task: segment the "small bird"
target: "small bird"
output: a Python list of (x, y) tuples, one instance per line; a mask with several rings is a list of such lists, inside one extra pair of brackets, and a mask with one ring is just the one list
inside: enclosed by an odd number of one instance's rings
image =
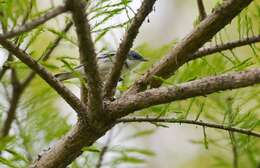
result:
[[(100, 54), (97, 58), (97, 64), (99, 69), (100, 75), (102, 81), (105, 81), (109, 74), (115, 60), (115, 54), (114, 52), (112, 53)], [(121, 75), (122, 74), (126, 73), (127, 71), (131, 71), (135, 66), (142, 62), (149, 61), (143, 57), (138, 53), (135, 51), (132, 50), (128, 52), (126, 61), (125, 62), (122, 71)], [(85, 76), (84, 73), (84, 66), (83, 64), (74, 68), (75, 71), (69, 72), (60, 73), (55, 75), (55, 76), (58, 80), (62, 81), (70, 79), (75, 78), (77, 77), (77, 73), (79, 73), (83, 76)]]

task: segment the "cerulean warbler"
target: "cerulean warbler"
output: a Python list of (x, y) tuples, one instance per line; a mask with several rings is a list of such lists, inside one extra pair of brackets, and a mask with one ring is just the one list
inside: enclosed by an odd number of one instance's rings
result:
[[(115, 53), (108, 53), (104, 54), (101, 54), (97, 56), (97, 64), (99, 69), (100, 75), (102, 81), (105, 81), (108, 76), (108, 73), (110, 73), (112, 67), (115, 60)], [(122, 74), (124, 74), (126, 72), (131, 70), (137, 65), (141, 62), (148, 61), (138, 53), (132, 50), (128, 52), (127, 58), (124, 64), (121, 75)], [(84, 69), (83, 65), (80, 65), (76, 67), (75, 66), (74, 71), (70, 72), (66, 72), (57, 74), (54, 76), (58, 78), (57, 79), (61, 81), (74, 78), (77, 77), (76, 73), (80, 73), (82, 76), (86, 76), (84, 74)]]

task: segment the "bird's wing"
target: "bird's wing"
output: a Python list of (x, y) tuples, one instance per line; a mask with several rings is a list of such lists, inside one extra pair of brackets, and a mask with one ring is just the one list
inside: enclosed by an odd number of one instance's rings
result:
[(103, 59), (110, 58), (114, 56), (115, 56), (115, 52), (111, 52), (109, 53), (102, 53), (98, 55), (98, 59)]
[[(98, 60), (102, 60), (105, 59), (110, 60), (106, 58), (110, 58), (114, 56), (115, 56), (115, 52), (110, 52), (112, 53), (108, 53), (104, 54), (106, 53), (100, 54), (97, 56)], [(82, 68), (83, 68), (84, 64), (81, 64), (79, 65), (75, 67), (74, 66), (74, 70), (78, 70)], [(105, 61), (100, 61), (103, 62)]]

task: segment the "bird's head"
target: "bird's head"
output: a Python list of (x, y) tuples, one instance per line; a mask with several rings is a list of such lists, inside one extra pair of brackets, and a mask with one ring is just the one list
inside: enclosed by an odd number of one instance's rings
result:
[(143, 57), (138, 53), (132, 50), (130, 51), (129, 51), (127, 59), (130, 60), (144, 62), (149, 61)]
[(132, 69), (137, 65), (142, 62), (144, 62), (149, 61), (143, 57), (138, 53), (132, 50), (130, 51), (129, 52), (127, 56), (127, 59), (125, 63), (125, 66), (126, 68), (131, 70)]

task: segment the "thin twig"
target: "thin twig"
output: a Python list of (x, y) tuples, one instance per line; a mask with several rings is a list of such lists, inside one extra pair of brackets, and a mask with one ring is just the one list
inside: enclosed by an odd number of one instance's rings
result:
[(49, 20), (67, 11), (66, 7), (64, 6), (60, 6), (56, 8), (51, 10), (51, 11), (40, 17), (33, 20), (32, 21), (22, 25), (10, 31), (0, 35), (1, 38), (11, 38), (22, 34), (23, 33), (27, 32), (33, 29)]
[(197, 4), (199, 12), (199, 21), (200, 21), (204, 20), (207, 16), (205, 8), (203, 2), (203, 0), (197, 0)]
[(33, 157), (31, 153), (30, 152), (30, 143), (29, 145), (27, 139), (26, 141), (26, 136), (24, 128), (23, 128), (21, 123), (17, 118), (16, 116), (15, 118), (16, 122), (19, 132), (21, 138), (23, 138), (22, 144), (23, 144), (25, 151), (26, 149), (26, 154), (28, 161), (32, 161)]
[(1, 131), (1, 137), (4, 137), (8, 135), (11, 127), (11, 125), (15, 117), (15, 113), (17, 109), (19, 101), (21, 95), (19, 90), (15, 89), (13, 89), (12, 94), (11, 100), (9, 106), (9, 108), (7, 112), (7, 117), (4, 123), (3, 127)]
[(152, 10), (155, 2), (157, 1), (155, 0), (144, 0), (140, 8), (134, 18), (129, 28), (124, 36), (123, 40), (122, 40), (116, 53), (114, 66), (113, 67), (109, 76), (105, 83), (105, 88), (104, 86), (105, 93), (105, 97), (109, 98), (113, 96), (114, 94), (115, 88), (120, 77), (121, 71), (123, 67), (125, 61), (127, 57), (127, 54), (131, 48), (141, 26), (145, 19)]
[(78, 40), (80, 57), (80, 61), (84, 66), (84, 70), (88, 83), (87, 81), (88, 89), (88, 107), (90, 112), (89, 114), (89, 118), (91, 122), (95, 122), (100, 120), (102, 118), (106, 119), (105, 118), (103, 112), (102, 86), (102, 84), (98, 69), (96, 55), (93, 40), (92, 42), (91, 31), (90, 26), (87, 18), (85, 12), (85, 5), (82, 1), (74, 0), (67, 0), (66, 2), (66, 6), (71, 10), (73, 19), (76, 29)]
[(32, 10), (33, 6), (33, 0), (30, 0), (30, 1), (27, 12), (26, 13), (21, 23), (22, 23), (23, 26), (27, 20), (28, 20)]
[[(9, 108), (7, 112), (7, 116), (5, 121), (1, 132), (1, 136), (4, 137), (8, 135), (11, 128), (12, 123), (15, 117), (16, 113), (15, 113), (18, 106), (19, 101), (21, 94), (20, 86), (21, 86), (17, 76), (16, 70), (13, 68), (11, 68), (11, 79), (12, 91), (12, 95), (10, 99), (9, 106)], [(12, 56), (10, 56), (10, 57), (12, 61)]]
[(237, 145), (235, 137), (234, 131), (229, 131), (229, 135), (231, 143), (233, 156), (233, 168), (238, 168), (238, 156)]
[(133, 95), (126, 96), (118, 99), (114, 101), (108, 105), (108, 111), (113, 111), (112, 118), (119, 118), (137, 110), (139, 110), (155, 105), (167, 103), (178, 100), (181, 100), (193, 97), (200, 96), (204, 96), (213, 93), (226, 90), (233, 89), (250, 86), (260, 83), (260, 68), (252, 68), (252, 69), (244, 71), (224, 74), (210, 77), (206, 77), (201, 79), (195, 80), (169, 87), (163, 87), (156, 89), (152, 89)]
[[(48, 48), (47, 51), (46, 50), (40, 58), (41, 59), (44, 61), (48, 60), (50, 56), (53, 52), (55, 48), (59, 45), (60, 41), (64, 38), (62, 36), (58, 36), (51, 44), (49, 44), (47, 48)], [(70, 29), (72, 27), (73, 23), (72, 21), (71, 21), (67, 23), (65, 27), (62, 31), (62, 35), (63, 34), (67, 33)]]
[(162, 118), (154, 117), (156, 118), (142, 117), (138, 117), (134, 118), (125, 118), (119, 119), (115, 122), (120, 123), (128, 123), (132, 122), (141, 123), (147, 122), (152, 123), (173, 123), (186, 124), (199, 125), (201, 126), (213, 128), (220, 129), (232, 132), (235, 132), (243, 134), (250, 136), (254, 136), (260, 138), (260, 133), (258, 132), (253, 131), (249, 129), (238, 128), (224, 125), (212, 123), (205, 122), (201, 121), (189, 120), (185, 119), (167, 118)]
[(107, 140), (100, 153), (99, 158), (97, 163), (96, 168), (101, 168), (103, 160), (104, 160), (104, 157), (107, 152), (109, 148), (110, 143), (112, 138), (112, 128), (110, 132), (109, 131), (109, 136)]
[(4, 65), (1, 70), (0, 73), (0, 82), (2, 79), (9, 67)]
[(190, 58), (189, 59), (189, 61), (192, 60), (203, 57), (204, 56), (215, 53), (220, 52), (226, 50), (230, 50), (239, 47), (255, 43), (260, 42), (260, 35), (256, 35), (258, 36), (247, 37), (247, 38), (234, 41), (225, 43), (225, 44), (218, 45), (211, 47), (203, 49), (201, 49), (193, 54), (192, 54), (186, 57)]
[(82, 102), (86, 105), (88, 104), (88, 90), (86, 84), (86, 82), (82, 81), (81, 84), (80, 93), (81, 91), (81, 98), (80, 98)]

